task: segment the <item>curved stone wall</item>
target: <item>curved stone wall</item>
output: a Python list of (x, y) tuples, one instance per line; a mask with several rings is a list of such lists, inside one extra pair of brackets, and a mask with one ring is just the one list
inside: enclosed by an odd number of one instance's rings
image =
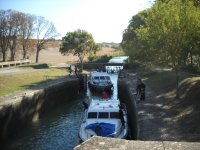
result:
[(67, 101), (72, 100), (78, 95), (79, 89), (79, 82), (78, 78), (65, 78), (67, 79), (62, 79), (61, 82), (57, 82), (54, 84), (48, 85), (48, 82), (44, 87), (40, 89), (34, 90), (30, 93), (28, 93), (24, 96), (17, 98), (13, 101), (0, 106), (0, 143), (4, 141), (10, 136), (19, 131), (23, 129), (23, 127), (32, 122), (34, 122), (38, 120), (40, 116), (57, 106), (67, 102)]
[(136, 82), (132, 80), (128, 80), (127, 78), (119, 78), (118, 81), (118, 97), (120, 101), (121, 102), (125, 104), (127, 108), (128, 118), (129, 127), (130, 129), (129, 134), (131, 140), (137, 140), (138, 136), (138, 126), (137, 109), (136, 102), (134, 92), (130, 91), (133, 90), (131, 87), (135, 87)]

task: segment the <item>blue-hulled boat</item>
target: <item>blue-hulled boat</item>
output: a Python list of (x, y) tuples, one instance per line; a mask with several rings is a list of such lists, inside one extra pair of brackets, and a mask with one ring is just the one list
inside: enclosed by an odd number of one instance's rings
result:
[(118, 100), (92, 100), (89, 107), (85, 110), (82, 119), (81, 128), (80, 126), (79, 136), (82, 141), (85, 141), (91, 137), (96, 136), (107, 137), (124, 139), (127, 137), (128, 133), (128, 125), (127, 114), (126, 109), (124, 105), (120, 104)]

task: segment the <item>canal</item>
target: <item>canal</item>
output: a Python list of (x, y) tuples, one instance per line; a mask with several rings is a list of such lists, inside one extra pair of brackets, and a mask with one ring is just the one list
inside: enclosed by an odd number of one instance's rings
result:
[[(83, 110), (82, 101), (84, 100), (88, 101), (91, 99), (100, 99), (102, 94), (95, 93), (91, 93), (88, 88), (87, 93), (79, 95), (78, 98), (68, 102), (66, 104), (62, 105), (43, 115), (38, 122), (32, 124), (27, 127), (22, 131), (20, 131), (11, 138), (4, 148), (4, 149), (9, 150), (48, 150), (72, 150), (75, 146), (79, 144), (79, 140), (78, 135), (80, 124), (80, 120)], [(111, 78), (114, 85), (114, 92), (110, 96), (111, 100), (117, 98), (117, 75), (112, 73)]]

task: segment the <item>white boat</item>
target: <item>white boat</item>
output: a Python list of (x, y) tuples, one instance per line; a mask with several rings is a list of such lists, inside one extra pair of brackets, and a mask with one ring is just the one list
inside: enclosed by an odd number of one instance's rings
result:
[(120, 104), (118, 100), (107, 100), (109, 101), (103, 100), (92, 100), (88, 109), (85, 109), (83, 116), (81, 125), (79, 133), (79, 138), (80, 136), (81, 141), (85, 141), (91, 137), (96, 136), (107, 137), (124, 139), (126, 138), (128, 134), (128, 130), (127, 113), (125, 105), (118, 105)]
[(113, 85), (113, 83), (111, 81), (109, 74), (108, 74), (105, 72), (92, 72), (89, 77), (88, 85), (91, 90), (94, 91), (103, 91), (112, 92), (114, 88)]

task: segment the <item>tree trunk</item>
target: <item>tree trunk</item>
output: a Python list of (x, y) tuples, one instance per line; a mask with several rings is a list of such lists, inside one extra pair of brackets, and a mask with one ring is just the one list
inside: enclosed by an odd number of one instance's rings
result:
[(23, 44), (23, 59), (26, 59), (27, 52), (25, 46)]
[(2, 60), (4, 63), (6, 60), (7, 55), (6, 57), (7, 50), (9, 46), (9, 42), (8, 37), (4, 36), (3, 35), (0, 39), (0, 42), (1, 46), (0, 44), (1, 47), (3, 59)]
[(2, 61), (5, 62), (6, 60), (6, 52), (4, 52), (2, 53), (3, 57)]
[(38, 63), (39, 55), (39, 51), (40, 51), (37, 47), (36, 56), (36, 63)]
[(17, 38), (18, 37), (15, 36), (11, 37), (11, 38), (9, 42), (10, 50), (11, 53), (10, 54), (11, 61), (14, 61), (15, 59), (15, 55), (16, 51), (17, 41), (16, 43)]
[(11, 52), (11, 61), (14, 61), (15, 59), (15, 50), (12, 49)]
[(83, 59), (84, 59), (83, 55), (79, 54), (78, 53), (78, 57), (80, 61), (81, 67), (80, 73), (81, 72), (83, 71)]
[(81, 68), (80, 72), (84, 71), (83, 70), (83, 61), (81, 59), (80, 64), (81, 62)]
[(179, 73), (178, 68), (175, 68), (176, 78), (176, 98), (179, 99), (180, 98), (179, 91)]
[(193, 56), (192, 52), (192, 48), (190, 51), (190, 63), (192, 68), (193, 66), (193, 59), (192, 54)]

